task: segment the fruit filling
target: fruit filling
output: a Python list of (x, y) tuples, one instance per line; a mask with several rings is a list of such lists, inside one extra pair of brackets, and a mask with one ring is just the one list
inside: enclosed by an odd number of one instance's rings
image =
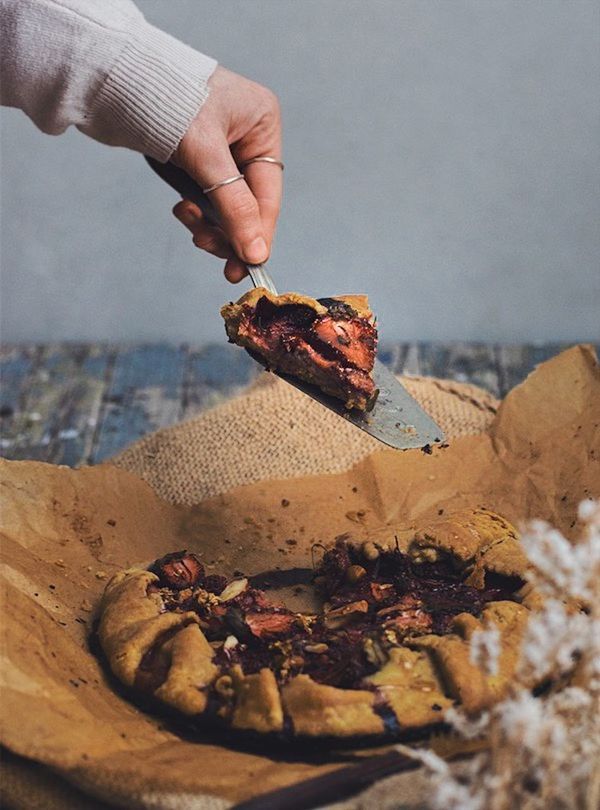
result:
[(377, 343), (377, 329), (371, 321), (371, 312), (361, 313), (349, 303), (341, 299), (325, 298), (316, 300), (287, 296), (275, 297), (266, 294), (222, 308), (230, 341), (243, 346), (269, 368), (294, 376), (317, 386), (326, 393), (343, 400), (348, 408), (367, 410), (375, 403), (376, 391), (372, 377)]
[[(390, 650), (419, 635), (448, 633), (454, 616), (466, 612), (478, 617), (487, 602), (512, 598), (523, 583), (519, 578), (497, 577), (481, 589), (466, 584), (467, 572), (460, 569), (451, 557), (421, 563), (399, 550), (383, 550), (370, 541), (357, 548), (339, 539), (335, 546), (327, 550), (314, 573), (314, 585), (323, 600), (322, 611), (312, 614), (295, 612), (269, 598), (265, 592), (252, 586), (246, 578), (231, 579), (207, 574), (200, 560), (193, 554), (181, 551), (158, 560), (151, 569), (160, 579), (149, 588), (160, 593), (167, 611), (195, 611), (205, 636), (214, 650), (214, 662), (224, 671), (239, 663), (246, 675), (267, 667), (273, 671), (280, 684), (296, 675), (305, 673), (318, 683), (353, 689), (364, 687), (363, 679), (375, 672), (388, 660)], [(138, 679), (139, 686), (160, 682), (160, 657), (155, 646), (143, 659)]]

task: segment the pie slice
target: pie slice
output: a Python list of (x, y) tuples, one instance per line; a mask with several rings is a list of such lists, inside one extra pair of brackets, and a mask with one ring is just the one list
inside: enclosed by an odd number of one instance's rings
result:
[[(136, 568), (116, 574), (107, 585), (100, 611), (98, 638), (113, 673), (136, 694), (167, 706), (199, 727), (208, 723), (290, 739), (295, 737), (398, 738), (440, 725), (445, 709), (457, 703), (473, 714), (491, 706), (505, 694), (515, 671), (530, 601), (524, 590), (526, 563), (512, 525), (490, 510), (465, 510), (421, 527), (401, 549), (395, 536), (379, 546), (370, 541), (357, 545), (341, 537), (326, 552), (314, 572), (314, 585), (323, 603), (318, 612), (297, 612), (278, 602), (257, 586), (260, 579), (241, 577), (231, 579), (207, 571), (198, 556), (184, 550), (161, 558), (147, 568)], [(498, 671), (493, 675), (478, 668), (470, 658), (470, 637), (491, 622), (500, 631)]]
[(347, 409), (370, 410), (374, 404), (378, 393), (372, 378), (377, 342), (377, 332), (366, 296), (352, 295), (315, 299), (294, 293), (275, 295), (263, 288), (256, 288), (243, 295), (238, 302), (225, 305), (221, 311), (230, 342), (243, 346), (258, 360), (268, 368), (290, 375), (315, 385), (327, 394), (342, 400)]

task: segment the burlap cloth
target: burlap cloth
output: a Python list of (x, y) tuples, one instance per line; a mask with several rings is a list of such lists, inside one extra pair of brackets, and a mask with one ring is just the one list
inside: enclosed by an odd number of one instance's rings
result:
[[(132, 471), (146, 480), (161, 497), (175, 503), (191, 504), (241, 485), (263, 480), (327, 473), (341, 472), (381, 446), (378, 442), (337, 417), (274, 376), (265, 374), (243, 394), (190, 420), (142, 438), (113, 459), (114, 464)], [(492, 395), (474, 386), (431, 378), (407, 377), (402, 380), (407, 389), (427, 410), (450, 438), (483, 432), (494, 417), (498, 402)], [(3, 758), (0, 771), (4, 806), (21, 810), (98, 809), (109, 806), (74, 788), (47, 769), (10, 755)], [(410, 773), (384, 780), (372, 791), (334, 808), (402, 807), (423, 807), (424, 774)], [(198, 804), (191, 796), (145, 796), (142, 805), (139, 795), (126, 800), (127, 786), (121, 786), (113, 795), (110, 806), (171, 808), (208, 808), (205, 802)], [(88, 785), (90, 792), (99, 795), (94, 785)], [(264, 442), (266, 424), (269, 440)]]
[[(264, 480), (342, 472), (382, 446), (379, 442), (340, 418), (274, 375), (263, 374), (247, 392), (193, 419), (146, 436), (115, 457), (112, 462), (144, 478), (161, 497), (172, 502), (190, 505), (238, 486)], [(431, 415), (450, 439), (483, 432), (491, 422), (499, 403), (491, 394), (475, 386), (434, 378), (406, 377), (401, 380), (409, 392)], [(268, 426), (268, 441), (265, 441), (265, 426)]]

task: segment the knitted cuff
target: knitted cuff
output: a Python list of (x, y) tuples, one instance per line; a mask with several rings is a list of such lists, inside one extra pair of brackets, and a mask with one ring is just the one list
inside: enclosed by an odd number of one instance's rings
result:
[(208, 96), (207, 83), (217, 64), (215, 60), (197, 51), (148, 23), (141, 22), (133, 31), (95, 99), (91, 114), (92, 119), (103, 121), (105, 131), (110, 130), (108, 140), (116, 145), (125, 146), (165, 162), (170, 158), (200, 108)]

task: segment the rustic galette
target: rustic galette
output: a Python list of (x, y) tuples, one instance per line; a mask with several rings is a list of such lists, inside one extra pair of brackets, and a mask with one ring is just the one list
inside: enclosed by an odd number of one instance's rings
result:
[(225, 305), (221, 310), (229, 340), (244, 347), (257, 359), (269, 368), (292, 376), (315, 385), (327, 394), (343, 401), (348, 409), (368, 410), (373, 406), (377, 394), (372, 376), (377, 342), (377, 332), (366, 296), (354, 295), (315, 299), (294, 293), (275, 295), (263, 288), (256, 288), (243, 295), (238, 302)]
[[(273, 601), (246, 578), (231, 579), (207, 573), (197, 555), (184, 551), (167, 555), (145, 570), (134, 568), (115, 575), (107, 585), (101, 608), (98, 637), (111, 669), (123, 683), (190, 718), (211, 719), (235, 729), (293, 737), (396, 737), (441, 723), (446, 708), (458, 703), (474, 713), (500, 699), (511, 680), (526, 619), (535, 596), (524, 582), (526, 562), (514, 529), (505, 519), (486, 509), (460, 511), (419, 528), (401, 548), (397, 541), (382, 546), (369, 541), (357, 546), (341, 538), (325, 552), (314, 573), (314, 586), (324, 599), (320, 613), (297, 613)], [(501, 644), (498, 672), (491, 677), (470, 661), (469, 640), (474, 631), (491, 622), (499, 628)]]

